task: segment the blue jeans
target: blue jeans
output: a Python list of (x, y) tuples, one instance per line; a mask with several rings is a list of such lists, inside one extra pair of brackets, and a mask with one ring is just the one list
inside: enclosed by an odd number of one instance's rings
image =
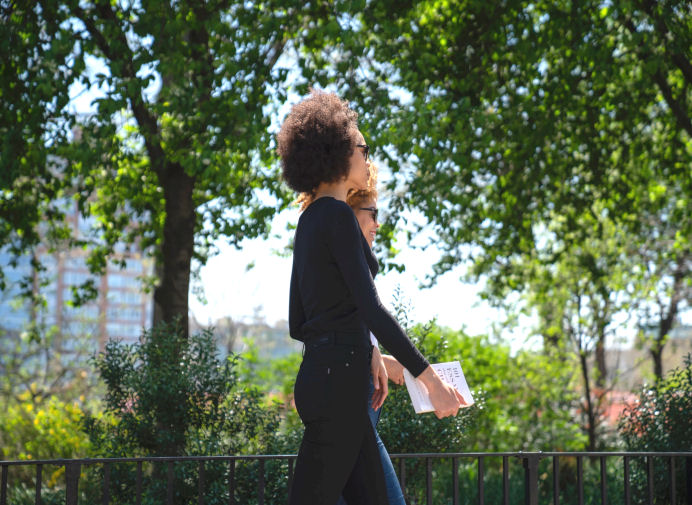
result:
[[(369, 386), (369, 397), (368, 414), (375, 432), (376, 439), (379, 452), (385, 477), (387, 496), (390, 505), (406, 505), (402, 491), (392, 463), (386, 448), (377, 431), (376, 426), (379, 420), (382, 409), (374, 410), (370, 402), (374, 391), (374, 385), (372, 375), (370, 375)], [(339, 499), (336, 505), (348, 505), (342, 495)]]

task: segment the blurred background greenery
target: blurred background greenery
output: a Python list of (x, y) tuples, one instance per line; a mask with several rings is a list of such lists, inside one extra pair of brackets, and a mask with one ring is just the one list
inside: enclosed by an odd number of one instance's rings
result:
[[(415, 342), (434, 360), (460, 360), (479, 403), (451, 421), (413, 415), (404, 389), (393, 385), (379, 429), (391, 452), (458, 451), (689, 450), (690, 374), (692, 283), (691, 213), (692, 171), (692, 11), (682, 0), (507, 2), (435, 0), (213, 2), (70, 2), (1, 2), (0, 51), (0, 453), (2, 459), (114, 456), (295, 452), (302, 428), (291, 402), (292, 384), (301, 357), (284, 324), (224, 319), (207, 328), (190, 317), (188, 300), (199, 292), (200, 270), (224, 242), (240, 249), (251, 238), (268, 239), (273, 220), (295, 198), (280, 181), (273, 135), (286, 110), (313, 86), (332, 90), (350, 101), (383, 174), (382, 202), (385, 218), (376, 246), (384, 270), (406, 270), (398, 256), (403, 240), (435, 246), (436, 258), (426, 284), (461, 265), (464, 281), (481, 285), (480, 298), (503, 314), (498, 326), (515, 329), (521, 316), (533, 321), (522, 342), (508, 342), (498, 334), (469, 335), (465, 330), (410, 319), (411, 308), (399, 299), (393, 309)], [(11, 480), (15, 499), (32, 501), (31, 470), (13, 470)], [(257, 467), (239, 466), (239, 497), (251, 503)], [(194, 495), (193, 466), (176, 465), (181, 501)], [(115, 473), (117, 500), (126, 503), (134, 469), (124, 466)], [(420, 463), (410, 462), (408, 496), (417, 503), (422, 488)], [(446, 462), (435, 468), (435, 492), (441, 501), (449, 486)], [(209, 467), (210, 496), (222, 496), (222, 470)], [(498, 462), (488, 462), (488, 497), (498, 492)], [(160, 467), (146, 470), (152, 501), (160, 490)], [(466, 496), (474, 496), (474, 466), (461, 468)], [(58, 468), (45, 470), (46, 487), (58, 489), (64, 477)], [(270, 497), (285, 494), (285, 480), (268, 479)], [(633, 465), (636, 497), (643, 493), (643, 466)], [(577, 485), (563, 473), (565, 494)], [(618, 476), (623, 470), (613, 462), (607, 471)], [(277, 462), (272, 475), (288, 471)], [(98, 471), (83, 482), (98, 482)]]

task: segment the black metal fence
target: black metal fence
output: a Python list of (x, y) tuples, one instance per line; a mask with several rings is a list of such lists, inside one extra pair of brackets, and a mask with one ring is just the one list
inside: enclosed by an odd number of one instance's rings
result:
[[(510, 504), (510, 467), (521, 463), (520, 471), (523, 475), (523, 502), (527, 505), (538, 505), (539, 497), (546, 496), (551, 504), (570, 503), (585, 504), (584, 461), (600, 469), (598, 489), (601, 504), (614, 503), (633, 504), (632, 482), (632, 464), (637, 464), (640, 494), (635, 501), (650, 505), (664, 503), (692, 505), (692, 452), (516, 452), (512, 453), (435, 453), (391, 454), (403, 490), (407, 490), (407, 475), (406, 462), (413, 459), (425, 466), (425, 493), (422, 498), (426, 505), (432, 505), (434, 481), (433, 462), (444, 460), (451, 462), (451, 500), (446, 499), (445, 503), (460, 504), (459, 464), (475, 460), (476, 472), (476, 504), (486, 504), (486, 469), (489, 461), (494, 461), (493, 470), (501, 480), (501, 504)], [(287, 460), (288, 467), (286, 475), (274, 475), (269, 478), (285, 479), (289, 494), (296, 455), (245, 455), (241, 456), (209, 456), (73, 459), (1, 461), (0, 505), (8, 505), (9, 471), (11, 467), (35, 466), (35, 504), (42, 504), (43, 466), (51, 465), (64, 468), (65, 492), (65, 505), (77, 505), (79, 500), (79, 482), (83, 467), (100, 465), (102, 469), (100, 497), (103, 505), (111, 504), (111, 469), (116, 463), (136, 466), (136, 475), (132, 498), (137, 505), (142, 505), (143, 463), (148, 462), (165, 466), (165, 497), (161, 496), (161, 503), (174, 504), (175, 479), (173, 465), (178, 462), (197, 462), (197, 504), (205, 504), (205, 465), (209, 462), (223, 462), (227, 464), (227, 500), (230, 505), (239, 505), (236, 498), (236, 464), (243, 461), (256, 461), (258, 465), (256, 501), (260, 505), (265, 505), (265, 491), (267, 480), (265, 465), (267, 461)], [(608, 459), (622, 464), (617, 484), (621, 491), (616, 498), (608, 496), (609, 489), (613, 489), (613, 475), (607, 472)], [(561, 479), (568, 470), (576, 485), (569, 500), (561, 499)], [(663, 478), (665, 496), (661, 496), (661, 485), (656, 489), (654, 479), (660, 482)], [(666, 468), (665, 474), (661, 474), (661, 467)], [(562, 467), (569, 460), (570, 466)], [(592, 481), (589, 489), (594, 492)], [(681, 474), (684, 482), (678, 480)]]

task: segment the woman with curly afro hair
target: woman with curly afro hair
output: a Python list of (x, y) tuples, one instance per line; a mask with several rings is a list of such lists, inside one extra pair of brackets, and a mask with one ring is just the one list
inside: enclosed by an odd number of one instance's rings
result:
[(369, 381), (372, 367), (376, 392), (373, 398), (373, 408), (379, 408), (384, 400), (386, 373), (381, 358), (373, 360), (373, 346), (369, 337), (370, 330), (393, 356), (428, 388), (438, 418), (456, 414), (464, 401), (456, 390), (442, 381), (380, 301), (373, 280), (378, 264), (346, 199), (350, 191), (367, 189), (369, 176), (368, 147), (357, 125), (357, 114), (334, 94), (313, 90), (309, 97), (294, 106), (284, 121), (277, 137), (284, 181), (296, 192), (308, 195), (309, 204), (299, 218), (295, 234), (289, 305), (289, 329), (291, 337), (304, 343), (304, 354), (294, 387), (295, 404), (305, 429), (296, 464), (289, 500), (290, 505), (335, 505), (341, 494), (350, 505), (388, 505), (384, 475), (373, 427), (368, 417)]

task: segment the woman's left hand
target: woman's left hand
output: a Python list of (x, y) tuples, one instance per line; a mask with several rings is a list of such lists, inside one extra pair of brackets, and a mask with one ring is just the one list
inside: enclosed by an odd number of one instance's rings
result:
[(402, 365), (392, 356), (388, 355), (384, 355), (383, 358), (389, 379), (396, 384), (401, 385), (405, 385), (404, 370)]
[(371, 369), (374, 386), (374, 391), (372, 397), (371, 403), (373, 410), (378, 410), (383, 404), (388, 394), (388, 377), (385, 365), (381, 354), (377, 346), (374, 345), (371, 363)]

